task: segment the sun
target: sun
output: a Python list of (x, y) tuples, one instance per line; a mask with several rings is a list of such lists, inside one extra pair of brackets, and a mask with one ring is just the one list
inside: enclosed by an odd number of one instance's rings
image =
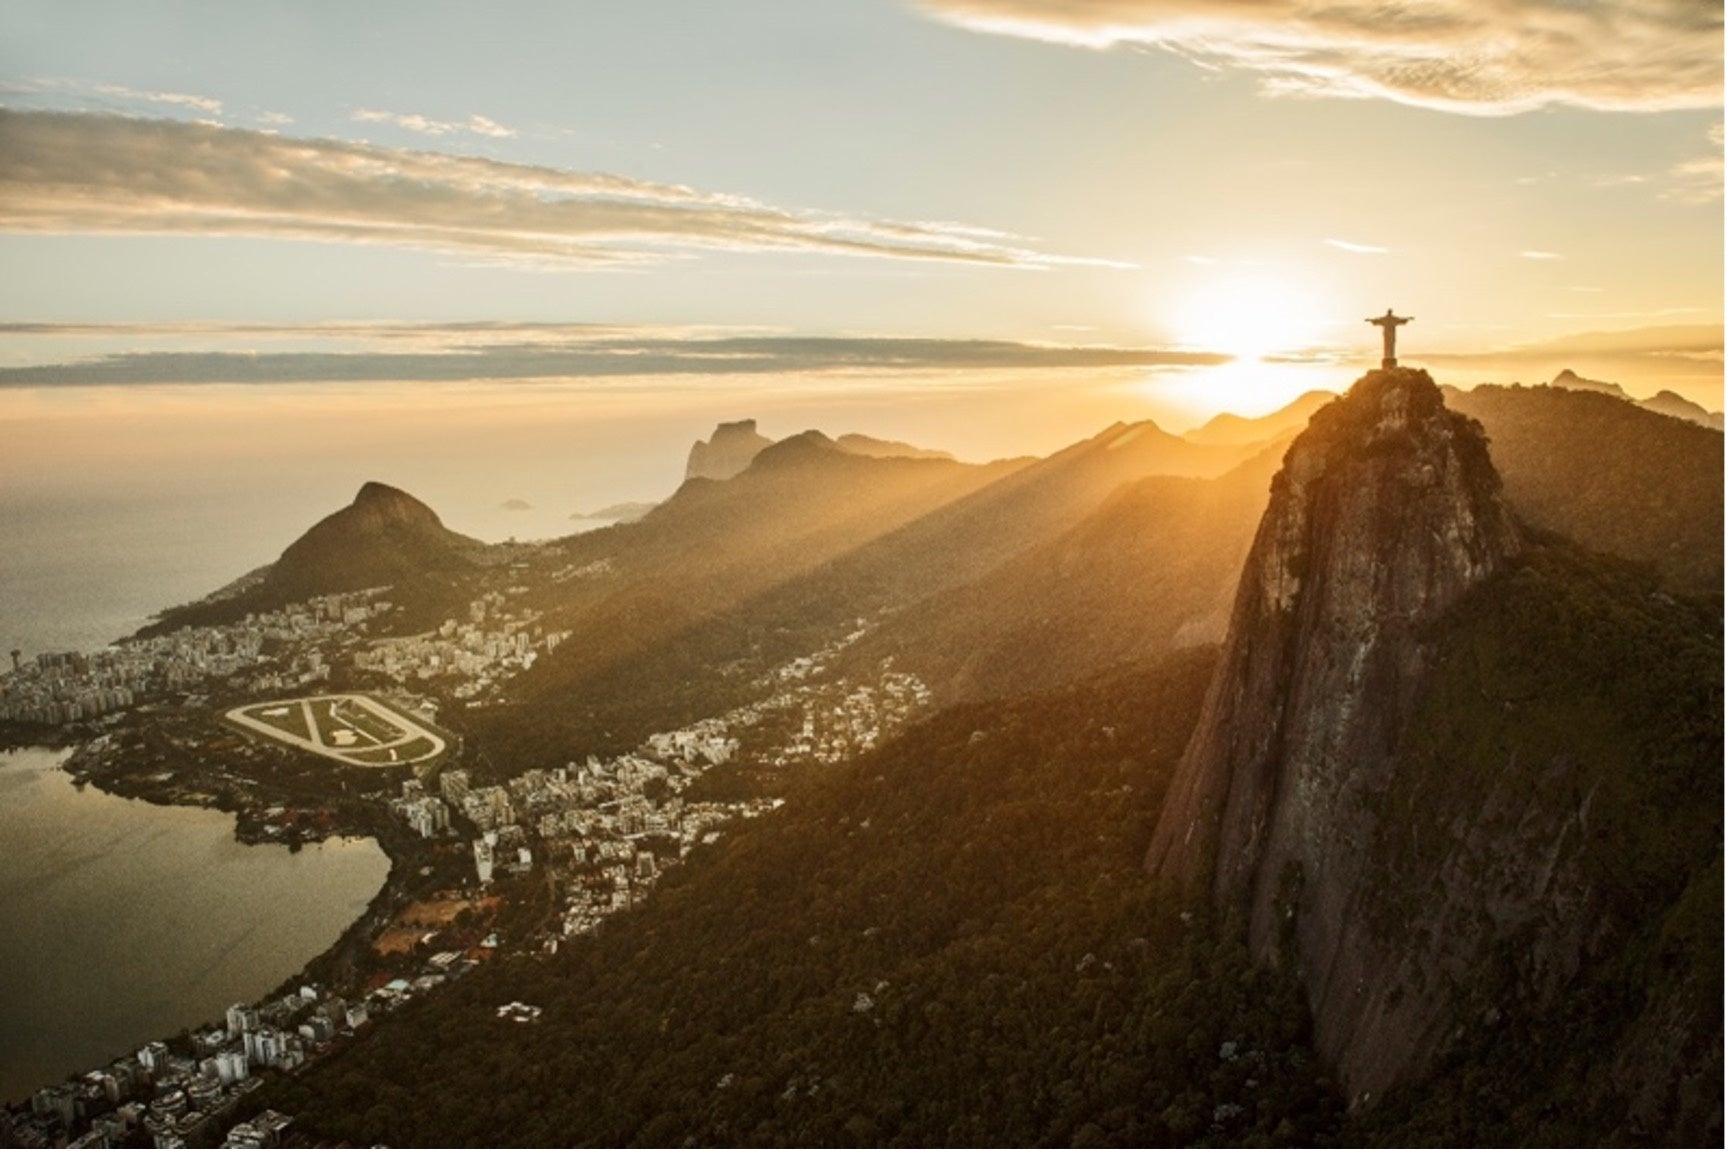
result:
[(1320, 341), (1324, 325), (1311, 293), (1303, 291), (1292, 280), (1270, 271), (1257, 269), (1222, 273), (1195, 287), (1174, 304), (1168, 324), (1183, 346), (1228, 354), (1244, 361), (1314, 346)]

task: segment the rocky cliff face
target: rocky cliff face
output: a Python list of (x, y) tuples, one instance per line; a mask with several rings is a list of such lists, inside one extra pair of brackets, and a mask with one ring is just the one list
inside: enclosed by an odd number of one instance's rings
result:
[(759, 433), (754, 418), (718, 424), (710, 439), (697, 441), (692, 447), (688, 457), (685, 478), (729, 479), (745, 470), (760, 452), (775, 441)]
[(1400, 732), (1431, 671), (1434, 649), (1427, 631), (1468, 591), (1498, 571), (1520, 548), (1479, 427), (1445, 407), (1441, 393), (1424, 371), (1373, 371), (1315, 417), (1284, 458), (1239, 586), (1223, 660), (1155, 833), (1147, 866), (1195, 893), (1246, 906), (1252, 950), (1265, 961), (1294, 964), (1309, 990), (1320, 1046), (1354, 1090), (1376, 1091), (1408, 1074), (1432, 1049), (1433, 1004), (1399, 992), (1398, 961), (1370, 928), (1378, 797), (1389, 789)]

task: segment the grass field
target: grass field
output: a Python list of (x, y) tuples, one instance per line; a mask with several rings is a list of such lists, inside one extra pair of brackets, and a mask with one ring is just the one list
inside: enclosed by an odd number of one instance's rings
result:
[(247, 731), (354, 766), (377, 766), (419, 763), (443, 753), (446, 741), (417, 721), (368, 695), (338, 694), (272, 701), (235, 708), (227, 713), (227, 718)]
[(310, 738), (310, 730), (304, 709), (291, 702), (272, 706), (265, 706), (255, 709), (253, 713), (260, 722), (279, 729), (288, 735), (302, 739)]

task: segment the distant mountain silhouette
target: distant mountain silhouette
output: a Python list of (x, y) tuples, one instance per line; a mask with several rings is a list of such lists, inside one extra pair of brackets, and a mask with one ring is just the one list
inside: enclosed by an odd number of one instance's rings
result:
[(690, 450), (685, 473), (685, 479), (698, 478), (720, 480), (729, 479), (748, 467), (757, 454), (775, 441), (758, 433), (756, 419), (718, 424), (710, 439), (697, 441)]
[(574, 512), (570, 518), (574, 520), (596, 520), (620, 523), (631, 523), (639, 520), (658, 505), (651, 502), (623, 502), (610, 505), (592, 512)]
[(1723, 577), (1723, 433), (1652, 412), (1611, 394), (1566, 388), (1483, 385), (1469, 391), (1445, 389), (1449, 406), (1480, 421), (1488, 434), (1491, 454), (1506, 485), (1506, 496), (1517, 514), (1534, 525), (1566, 536), (1587, 547), (1653, 565), (1671, 588), (1694, 592), (1720, 590)]
[(854, 454), (879, 458), (954, 459), (949, 452), (920, 448), (905, 442), (879, 439), (854, 433), (840, 435), (835, 442), (841, 450)]
[(1569, 369), (1563, 369), (1551, 382), (1550, 387), (1593, 392), (1609, 395), (1654, 412), (1710, 427), (1720, 431), (1724, 429), (1724, 413), (1711, 413), (1705, 408), (1670, 391), (1661, 391), (1648, 399), (1640, 400), (1633, 398), (1618, 384), (1584, 378)]
[(1609, 382), (1596, 380), (1580, 376), (1571, 369), (1562, 369), (1551, 382), (1549, 386), (1576, 390), (1597, 392), (1632, 402), (1632, 397), (1617, 384)]
[(1318, 410), (1338, 397), (1331, 391), (1316, 390), (1305, 393), (1281, 409), (1260, 417), (1246, 417), (1227, 412), (1216, 416), (1200, 427), (1184, 433), (1182, 437), (1192, 443), (1210, 445), (1248, 445), (1262, 442), (1300, 430)]
[(1712, 428), (1719, 431), (1724, 430), (1725, 417), (1723, 412), (1711, 412), (1702, 406), (1666, 389), (1638, 403), (1645, 409)]
[[(694, 478), (637, 524), (607, 529), (563, 542), (573, 565), (606, 560), (606, 575), (562, 584), (543, 601), (551, 621), (577, 635), (522, 679), (524, 691), (539, 699), (567, 693), (581, 704), (557, 714), (544, 707), (498, 721), (496, 733), (511, 742), (511, 758), (558, 754), (559, 739), (604, 739), (624, 750), (665, 721), (666, 707), (689, 707), (690, 719), (735, 705), (750, 681), (729, 670), (745, 651), (754, 665), (811, 651), (864, 617), (901, 608), (981, 578), (999, 565), (1076, 527), (1126, 483), (1154, 476), (1210, 477), (1248, 455), (1244, 448), (1194, 445), (1143, 422), (1117, 425), (1047, 458), (968, 465), (940, 459), (874, 458), (847, 453), (820, 431), (801, 432), (760, 451), (746, 471), (725, 482)], [(1173, 582), (1217, 554), (1209, 545), (1190, 559), (1171, 556)], [(1190, 591), (1153, 618), (1163, 620), (1205, 594)], [(1067, 670), (1097, 666), (1077, 648)]]
[[(718, 424), (710, 439), (693, 444), (686, 466), (686, 478), (729, 479), (743, 472), (763, 450), (777, 442), (759, 433), (754, 418)], [(899, 441), (885, 440), (849, 432), (834, 440), (822, 437), (829, 445), (845, 453), (866, 457), (953, 460), (951, 453), (921, 448)]]
[[(538, 589), (524, 600), (547, 613), (548, 624), (574, 635), (519, 680), (524, 700), (558, 700), (558, 709), (540, 707), (480, 718), (495, 746), (519, 763), (539, 755), (556, 756), (569, 740), (625, 750), (674, 715), (692, 719), (735, 705), (731, 698), (751, 685), (723, 670), (754, 651), (801, 654), (833, 638), (828, 618), (795, 608), (767, 618), (753, 606), (782, 587), (800, 587), (813, 573), (1005, 475), (1021, 464), (972, 465), (937, 459), (876, 458), (847, 453), (820, 431), (785, 438), (759, 451), (745, 470), (725, 481), (694, 477), (637, 522), (616, 525), (559, 542), (567, 565), (596, 573)], [(847, 603), (846, 623), (858, 615)]]

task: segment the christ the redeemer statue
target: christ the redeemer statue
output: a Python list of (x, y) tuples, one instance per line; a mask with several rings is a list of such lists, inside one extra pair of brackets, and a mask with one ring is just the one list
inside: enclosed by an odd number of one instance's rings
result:
[(1410, 322), (1415, 317), (1398, 317), (1389, 308), (1383, 316), (1370, 318), (1365, 321), (1381, 328), (1383, 335), (1383, 357), (1381, 365), (1382, 369), (1390, 369), (1398, 367), (1395, 355), (1395, 340), (1397, 327)]

